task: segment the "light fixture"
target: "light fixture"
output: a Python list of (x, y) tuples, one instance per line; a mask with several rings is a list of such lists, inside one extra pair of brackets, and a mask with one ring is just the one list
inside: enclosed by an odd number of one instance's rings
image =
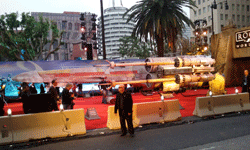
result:
[(12, 114), (12, 110), (9, 108), (7, 111), (8, 116), (11, 116)]
[(209, 91), (209, 94), (212, 98), (212, 91)]
[(238, 94), (238, 90), (235, 86), (235, 93)]
[(204, 36), (208, 34), (207, 33), (205, 30), (203, 33)]
[(60, 106), (60, 111), (63, 111), (63, 104), (60, 104), (59, 108)]
[(164, 101), (164, 97), (165, 96), (161, 95), (161, 101)]
[(206, 51), (208, 48), (209, 47), (204, 47), (204, 51)]

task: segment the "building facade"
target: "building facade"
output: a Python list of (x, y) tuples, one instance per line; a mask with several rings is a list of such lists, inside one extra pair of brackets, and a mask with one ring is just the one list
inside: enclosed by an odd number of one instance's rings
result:
[[(223, 27), (227, 24), (229, 20), (231, 20), (235, 23), (237, 28), (240, 28), (245, 27), (250, 25), (250, 0), (238, 0), (240, 1), (234, 0), (194, 0), (195, 4), (196, 4), (197, 8), (194, 8), (194, 11), (190, 9), (190, 18), (193, 22), (196, 20), (200, 19), (204, 19), (207, 21), (208, 33), (208, 43), (211, 43), (212, 27), (212, 13), (211, 6), (215, 1), (217, 5), (217, 9), (213, 9), (214, 32), (216, 34), (220, 33)], [(230, 8), (226, 10), (226, 2)], [(193, 38), (194, 37), (194, 33), (191, 33)]]
[[(120, 44), (119, 39), (125, 36), (131, 36), (135, 23), (133, 22), (126, 23), (127, 17), (126, 15), (123, 19), (123, 15), (127, 10), (127, 8), (123, 7), (111, 7), (104, 10), (104, 21), (105, 37), (106, 57), (108, 59), (117, 59), (121, 58), (121, 54), (119, 52), (119, 46)], [(102, 33), (101, 18), (98, 18), (99, 22), (98, 23), (97, 38), (98, 36), (98, 48), (99, 46), (98, 53), (99, 57), (97, 58), (102, 59), (103, 54), (102, 37)]]
[[(82, 35), (80, 22), (80, 12), (72, 12), (54, 13), (36, 12), (32, 12), (31, 14), (37, 21), (39, 20), (39, 16), (41, 16), (44, 18), (48, 18), (48, 20), (52, 21), (57, 25), (59, 32), (64, 31), (62, 38), (62, 42), (65, 43), (59, 47), (61, 48), (54, 54), (51, 54), (48, 59), (49, 60), (65, 60), (74, 59), (77, 57), (81, 57), (82, 54), (77, 55), (75, 52), (75, 56), (72, 56), (74, 50), (73, 43), (79, 43), (82, 41), (81, 38)], [(90, 21), (93, 14), (91, 13), (84, 13), (85, 15), (86, 27), (89, 28), (88, 26), (91, 26), (92, 24)], [(52, 47), (52, 49), (56, 48), (58, 46), (58, 42), (55, 42)], [(50, 40), (52, 36), (52, 31), (50, 31), (48, 37)], [(44, 53), (41, 59), (41, 60), (44, 59), (47, 53)], [(48, 43), (45, 47), (45, 48), (49, 49), (49, 45)], [(84, 59), (86, 58), (81, 58)]]

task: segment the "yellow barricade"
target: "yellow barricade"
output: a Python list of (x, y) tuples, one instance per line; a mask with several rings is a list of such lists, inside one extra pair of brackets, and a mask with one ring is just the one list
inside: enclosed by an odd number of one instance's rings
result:
[(13, 138), (12, 136), (13, 136), (11, 120), (10, 121), (10, 117), (6, 116), (2, 116), (4, 117), (0, 117), (0, 145), (4, 144), (11, 143)]
[[(114, 107), (116, 106), (109, 106), (108, 109), (108, 113), (107, 111), (108, 115), (107, 122), (107, 127), (110, 129), (119, 129), (121, 128), (120, 123), (119, 114), (119, 110), (118, 110), (116, 115), (114, 112)], [(135, 108), (137, 105), (138, 104), (133, 104), (133, 110), (132, 108), (133, 112), (132, 114), (133, 116), (132, 115), (133, 121), (133, 127), (137, 127), (138, 125), (135, 121), (134, 119), (136, 114), (135, 109)], [(126, 125), (127, 127), (127, 122)]]
[(165, 122), (170, 122), (174, 121), (181, 120), (181, 114), (179, 108), (179, 100), (177, 99), (173, 100), (168, 100), (164, 101), (163, 106), (163, 117)]
[(136, 124), (140, 125), (145, 124), (147, 124), (157, 122), (164, 122), (163, 115), (164, 113), (163, 102), (159, 101), (157, 102), (150, 102), (138, 103), (135, 108), (134, 113), (135, 111), (135, 120)]
[(18, 142), (27, 141), (33, 139), (49, 138), (64, 137), (70, 135), (85, 134), (86, 132), (85, 120), (84, 115), (84, 110), (82, 109), (77, 109), (79, 110), (74, 110), (58, 111), (43, 113), (31, 114), (23, 115), (11, 116), (10, 118), (13, 125), (13, 142)]
[[(168, 101), (161, 102), (163, 101), (153, 102), (137, 103), (133, 105), (133, 125), (134, 127), (138, 127), (139, 125), (159, 122), (165, 122), (176, 121), (181, 119), (181, 116), (179, 108), (179, 101), (177, 100), (168, 100)], [(107, 127), (110, 129), (120, 129), (120, 125), (119, 114), (115, 115), (114, 112), (114, 106), (109, 106), (108, 111)]]
[(196, 100), (195, 109), (193, 113), (193, 115), (201, 117), (210, 116), (211, 116), (215, 115), (213, 109), (213, 98), (209, 96), (210, 97), (197, 97)]

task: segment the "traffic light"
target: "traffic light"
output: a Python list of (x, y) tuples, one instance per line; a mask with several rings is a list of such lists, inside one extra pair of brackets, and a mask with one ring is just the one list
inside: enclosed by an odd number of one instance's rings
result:
[(93, 33), (93, 35), (92, 39), (95, 40), (96, 40), (96, 33)]
[(96, 23), (94, 23), (96, 22), (92, 23), (92, 30), (96, 30)]
[(93, 45), (95, 46), (92, 48), (97, 49), (98, 49), (97, 45), (96, 41)]
[(85, 33), (82, 33), (82, 37), (81, 38), (82, 40), (86, 40)]
[(81, 31), (84, 32), (85, 32), (86, 28), (85, 25), (87, 24), (85, 22), (81, 22)]
[(83, 21), (85, 20), (84, 15), (84, 13), (79, 14), (81, 15), (80, 20)]
[(87, 47), (87, 43), (86, 42), (82, 42), (82, 49), (84, 49), (84, 51)]

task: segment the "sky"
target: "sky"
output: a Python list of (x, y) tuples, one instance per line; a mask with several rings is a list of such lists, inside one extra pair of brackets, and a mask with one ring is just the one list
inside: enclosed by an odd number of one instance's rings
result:
[[(81, 12), (88, 12), (97, 14), (99, 18), (100, 14), (100, 0), (0, 0), (0, 15), (7, 13), (16, 12), (18, 11), (20, 15), (23, 12), (44, 12), (59, 13), (63, 13), (64, 11)], [(122, 2), (123, 6), (129, 8), (135, 4), (139, 0), (122, 0)], [(112, 3), (113, 0), (103, 0), (103, 5), (104, 9), (108, 8), (113, 6)], [(115, 6), (120, 6), (120, 0), (115, 0)], [(184, 9), (188, 16), (189, 16), (189, 10), (186, 8)]]

